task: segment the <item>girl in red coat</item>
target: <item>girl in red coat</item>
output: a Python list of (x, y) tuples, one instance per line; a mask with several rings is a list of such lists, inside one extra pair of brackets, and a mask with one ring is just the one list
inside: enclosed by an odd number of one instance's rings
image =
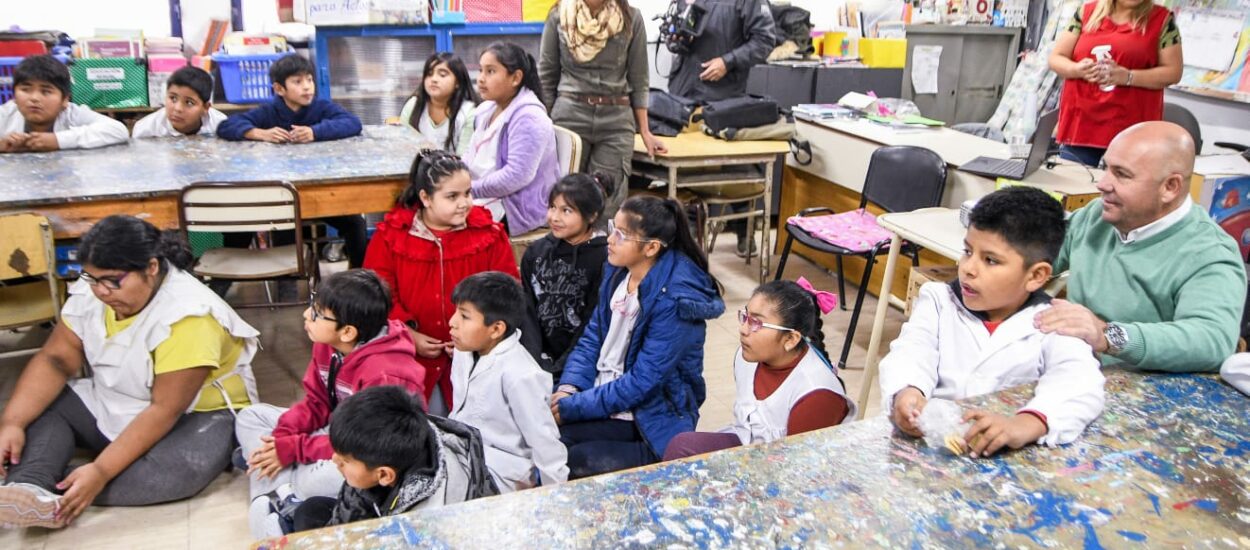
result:
[(417, 360), (426, 368), (425, 395), (434, 415), (451, 406), (450, 365), (451, 345), (448, 322), (455, 308), (451, 301), (452, 290), (463, 279), (478, 272), (499, 271), (520, 277), (507, 232), (501, 224), (494, 223), (488, 210), (472, 205), (470, 173), (462, 160), (452, 153), (426, 149), (417, 154), (409, 174), (409, 185), (377, 230), (368, 247), (363, 267), (374, 271), (392, 287), (393, 305), (389, 317), (405, 322), (409, 327), (416, 345)]

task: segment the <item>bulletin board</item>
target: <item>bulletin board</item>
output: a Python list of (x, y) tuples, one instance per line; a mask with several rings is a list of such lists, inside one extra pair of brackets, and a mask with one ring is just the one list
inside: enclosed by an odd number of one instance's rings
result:
[(1250, 49), (1250, 0), (1170, 0), (1165, 3), (1173, 12), (1181, 31), (1182, 46), (1186, 63), (1180, 81), (1174, 88), (1197, 94), (1228, 100), (1250, 103), (1250, 71), (1245, 70)]

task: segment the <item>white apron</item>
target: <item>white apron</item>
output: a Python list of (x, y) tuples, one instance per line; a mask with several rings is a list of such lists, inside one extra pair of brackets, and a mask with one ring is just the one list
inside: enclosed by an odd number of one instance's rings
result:
[[(234, 408), (221, 381), (233, 376), (241, 377), (251, 402), (259, 402), (250, 362), (259, 348), (258, 331), (246, 323), (218, 296), (192, 276), (171, 266), (163, 283), (155, 295), (130, 326), (110, 338), (106, 338), (105, 305), (92, 292), (88, 284), (81, 279), (69, 288), (70, 297), (62, 310), (62, 316), (82, 341), (87, 363), (93, 372), (90, 377), (72, 380), (69, 385), (96, 418), (98, 429), (113, 441), (136, 416), (150, 405), (154, 373), (153, 350), (170, 336), (172, 324), (188, 317), (211, 315), (232, 336), (243, 339), (244, 349), (230, 372), (210, 384), (221, 392), (228, 407)], [(200, 399), (203, 387), (186, 412), (191, 412)]]
[(754, 380), (758, 363), (744, 361), (740, 348), (735, 356), (734, 371), (736, 386), (736, 397), (733, 409), (735, 419), (730, 431), (736, 434), (744, 445), (774, 441), (786, 437), (788, 421), (792, 407), (805, 396), (814, 391), (829, 390), (845, 399), (849, 410), (843, 421), (855, 419), (857, 412), (857, 407), (847, 394), (845, 389), (831, 367), (823, 361), (814, 349), (809, 350), (778, 388), (764, 400), (755, 399)]

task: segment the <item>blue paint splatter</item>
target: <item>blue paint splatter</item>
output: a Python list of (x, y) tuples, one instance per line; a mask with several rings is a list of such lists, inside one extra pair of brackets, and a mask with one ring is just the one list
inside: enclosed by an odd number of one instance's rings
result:
[(770, 497), (776, 497), (780, 494), (780, 490), (778, 486), (774, 483), (770, 483), (765, 490), (766, 494)]
[(1239, 457), (1243, 456), (1248, 452), (1250, 452), (1250, 441), (1244, 440), (1239, 440), (1234, 446), (1226, 448), (1223, 454), (1226, 456), (1235, 457)]
[(1194, 506), (1205, 511), (1214, 512), (1218, 511), (1218, 502), (1212, 499), (1202, 499), (1194, 501)]
[(1162, 478), (1178, 483), (1183, 483), (1185, 480), (1184, 476), (1177, 472), (1172, 464), (1149, 452), (1144, 452), (1131, 457), (1138, 465)]
[(949, 522), (945, 516), (938, 516), (935, 518), (935, 522), (938, 528), (945, 532), (951, 532), (955, 529)]
[[(1076, 507), (1073, 499), (1047, 491), (1039, 491), (1026, 495), (1025, 500), (1034, 507), (1033, 517), (1035, 521), (1030, 527), (1013, 529), (1014, 532), (1026, 535), (1039, 545), (1043, 541), (1036, 535), (1039, 530), (1053, 530), (1065, 524), (1078, 524), (1084, 528), (1083, 547), (1090, 550), (1103, 548), (1091, 523), (1091, 518), (1088, 511)], [(1100, 513), (1110, 516), (1110, 511), (1099, 508)]]
[(1146, 540), (1147, 536), (1141, 533), (1130, 531), (1120, 530), (1116, 532), (1128, 540), (1138, 542), (1142, 542)]

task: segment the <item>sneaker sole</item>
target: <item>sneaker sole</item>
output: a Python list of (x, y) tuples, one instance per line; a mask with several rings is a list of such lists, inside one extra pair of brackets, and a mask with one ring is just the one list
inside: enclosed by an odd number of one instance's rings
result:
[(51, 528), (59, 528), (63, 526), (61, 522), (56, 519), (56, 513), (59, 506), (59, 500), (53, 501), (46, 501), (30, 491), (16, 487), (0, 486), (0, 524), (12, 528), (33, 526)]

